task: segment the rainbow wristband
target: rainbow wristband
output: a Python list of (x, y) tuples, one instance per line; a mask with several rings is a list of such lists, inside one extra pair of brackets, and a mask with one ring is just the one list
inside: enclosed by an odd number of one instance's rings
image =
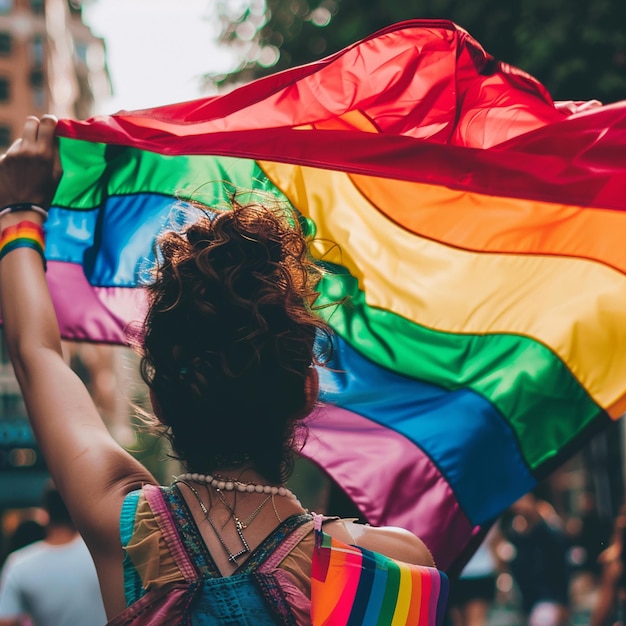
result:
[(26, 220), (5, 228), (0, 235), (0, 261), (9, 253), (19, 248), (29, 248), (38, 252), (43, 260), (44, 270), (46, 269), (46, 263), (44, 251), (44, 232), (40, 225), (30, 221)]

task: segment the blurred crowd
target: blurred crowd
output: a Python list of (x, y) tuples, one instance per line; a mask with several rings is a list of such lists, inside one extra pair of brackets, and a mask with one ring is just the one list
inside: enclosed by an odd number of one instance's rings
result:
[(626, 573), (623, 535), (626, 529), (626, 508), (613, 520), (605, 518), (598, 513), (592, 492), (583, 492), (577, 515), (566, 519), (559, 515), (551, 504), (531, 493), (519, 499), (493, 526), (472, 558), (457, 579), (452, 580), (447, 625), (452, 626), (620, 626), (626, 624), (623, 604), (626, 597)]

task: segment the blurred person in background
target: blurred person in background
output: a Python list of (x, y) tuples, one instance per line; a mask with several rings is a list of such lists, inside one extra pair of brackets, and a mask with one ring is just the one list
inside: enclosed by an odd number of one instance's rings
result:
[(595, 605), (602, 568), (599, 556), (611, 544), (613, 528), (613, 520), (610, 515), (603, 514), (597, 507), (594, 493), (587, 489), (578, 494), (576, 512), (566, 521), (566, 531), (570, 538), (571, 548), (569, 554), (569, 558), (572, 574), (570, 586), (570, 602), (577, 607), (578, 613), (590, 614)]
[(522, 612), (528, 617), (528, 626), (566, 626), (570, 623), (569, 606), (569, 583), (570, 575), (568, 561), (569, 542), (556, 513), (549, 504), (538, 499), (534, 494), (530, 493), (522, 497), (511, 506), (507, 515), (503, 517), (502, 532), (515, 549), (508, 566), (520, 592)]
[(0, 566), (4, 564), (8, 555), (15, 551), (20, 549), (37, 541), (45, 539), (45, 527), (35, 519), (25, 519), (19, 523), (9, 537), (5, 551)]
[(572, 548), (572, 563), (578, 573), (588, 575), (591, 579), (592, 584), (597, 584), (601, 574), (601, 564), (598, 557), (609, 545), (611, 541), (613, 525), (611, 518), (600, 514), (596, 505), (594, 494), (589, 491), (585, 491), (580, 494), (579, 503), (579, 515), (568, 522), (567, 529), (571, 538)]
[(493, 526), (456, 581), (451, 581), (449, 604), (453, 626), (485, 626), (488, 622), (488, 612), (494, 601), (496, 593), (496, 583), (498, 572), (498, 562), (494, 548), (499, 532), (497, 526)]
[(626, 505), (623, 505), (615, 520), (611, 544), (605, 551), (601, 553), (598, 560), (601, 568), (601, 573), (596, 602), (591, 615), (590, 626), (623, 626), (625, 622), (626, 610), (626, 569), (624, 565), (626, 561)]
[(21, 626), (31, 623), (35, 626), (104, 626), (106, 619), (95, 568), (87, 547), (74, 526), (67, 509), (58, 491), (51, 485), (44, 491), (43, 504), (49, 518), (45, 528), (45, 538), (11, 553), (5, 562), (0, 579), (0, 626)]

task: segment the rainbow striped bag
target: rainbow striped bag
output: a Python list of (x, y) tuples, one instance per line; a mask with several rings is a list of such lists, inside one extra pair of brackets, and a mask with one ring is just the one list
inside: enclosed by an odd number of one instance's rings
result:
[(366, 549), (344, 543), (324, 533), (319, 525), (316, 529), (312, 567), (311, 590), (311, 616), (312, 626), (442, 626), (448, 595), (449, 583), (446, 574), (435, 568), (407, 564)]

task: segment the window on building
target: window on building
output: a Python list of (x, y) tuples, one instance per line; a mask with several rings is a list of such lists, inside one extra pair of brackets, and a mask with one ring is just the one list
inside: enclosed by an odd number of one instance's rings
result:
[(39, 69), (35, 69), (31, 71), (30, 78), (30, 83), (34, 106), (38, 109), (42, 109), (45, 108), (45, 82), (43, 70)]
[(36, 109), (41, 110), (46, 109), (46, 94), (44, 86), (32, 87), (32, 99), (33, 105)]
[(31, 70), (30, 77), (30, 86), (33, 99), (33, 105), (38, 109), (44, 109), (46, 105), (46, 100), (45, 83), (43, 70), (39, 69)]
[[(6, 148), (11, 144), (12, 140), (12, 130), (10, 125), (4, 124), (0, 124), (0, 148)], [(0, 363), (2, 360), (2, 356), (0, 356)], [(0, 355), (2, 352), (0, 350)]]
[(11, 51), (11, 47), (12, 41), (11, 34), (7, 32), (0, 32), (0, 56), (6, 56), (10, 55)]
[(35, 69), (30, 74), (30, 84), (33, 101), (33, 105), (38, 109), (44, 109), (46, 106), (46, 101), (45, 80), (43, 70), (39, 69)]
[(43, 66), (44, 58), (44, 42), (42, 36), (35, 36), (31, 42), (31, 55), (33, 64), (35, 67), (39, 67)]
[(6, 77), (0, 77), (0, 103), (7, 103), (10, 99), (10, 80)]
[(44, 10), (45, 0), (31, 0), (30, 5), (31, 3), (31, 10), (36, 14), (43, 14)]
[(35, 69), (31, 71), (30, 77), (30, 81), (31, 87), (35, 88), (43, 86), (44, 82), (44, 75), (42, 69)]
[(6, 14), (10, 13), (13, 7), (13, 0), (0, 0), (0, 14)]

